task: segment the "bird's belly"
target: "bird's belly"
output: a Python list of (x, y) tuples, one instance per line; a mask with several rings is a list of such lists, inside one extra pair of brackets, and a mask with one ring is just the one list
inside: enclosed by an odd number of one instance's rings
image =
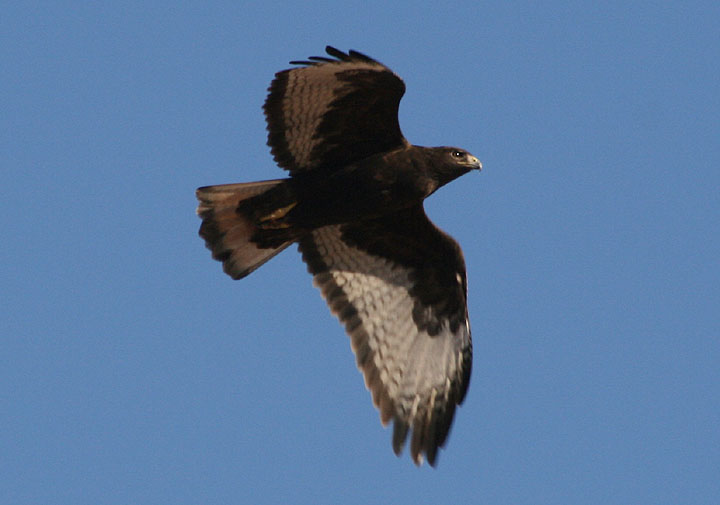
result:
[(423, 200), (423, 195), (414, 188), (410, 188), (397, 184), (380, 184), (376, 182), (369, 184), (355, 182), (347, 184), (329, 184), (323, 187), (316, 187), (304, 192), (298, 200), (298, 204), (288, 213), (288, 218), (296, 225), (311, 229), (328, 225), (349, 223), (374, 218), (392, 213), (415, 205)]

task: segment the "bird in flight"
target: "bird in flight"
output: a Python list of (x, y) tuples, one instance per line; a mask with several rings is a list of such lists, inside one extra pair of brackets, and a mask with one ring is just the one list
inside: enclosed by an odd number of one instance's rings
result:
[(290, 178), (202, 187), (195, 192), (199, 201), (197, 212), (202, 221), (199, 233), (228, 275), (235, 279), (243, 278), (295, 242), (330, 309), (346, 327), (355, 356), (383, 425), (393, 422), (392, 447), (399, 456), (410, 434), (410, 454), (417, 466), (425, 459), (435, 467), (438, 449), (445, 444), (457, 406), (464, 400), (470, 379), (472, 347), (467, 307), (467, 284), (464, 258), (459, 244), (427, 219), (422, 201), (444, 185), (482, 165), (476, 157), (457, 147), (423, 147), (412, 145), (404, 138), (398, 123), (398, 107), (405, 90), (404, 81), (383, 64), (357, 51), (343, 52), (328, 45), (327, 55), (290, 63), (296, 67), (276, 73), (264, 105), (270, 148), (277, 164), (289, 172)]

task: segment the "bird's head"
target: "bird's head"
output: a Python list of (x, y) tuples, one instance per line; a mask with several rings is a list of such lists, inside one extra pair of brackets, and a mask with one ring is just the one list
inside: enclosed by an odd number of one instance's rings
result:
[(429, 149), (428, 151), (432, 157), (432, 170), (439, 186), (440, 187), (472, 170), (482, 170), (482, 165), (478, 158), (463, 149), (454, 147), (438, 147)]
[(448, 162), (463, 168), (469, 171), (473, 169), (482, 170), (482, 164), (477, 157), (462, 149), (453, 147), (444, 147), (446, 148), (441, 148), (443, 152), (447, 157)]

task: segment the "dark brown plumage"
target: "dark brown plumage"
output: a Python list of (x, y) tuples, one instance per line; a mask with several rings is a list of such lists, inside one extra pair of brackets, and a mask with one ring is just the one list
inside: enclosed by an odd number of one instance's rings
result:
[(290, 172), (291, 178), (198, 188), (198, 215), (204, 220), (199, 230), (214, 258), (223, 262), (224, 271), (237, 280), (247, 275), (291, 244), (297, 242), (303, 258), (333, 313), (343, 322), (383, 424), (394, 421), (393, 449), (399, 455), (409, 432), (411, 456), (418, 465), (424, 457), (434, 466), (438, 449), (445, 443), (457, 405), (463, 401), (470, 378), (472, 348), (466, 302), (467, 286), (464, 259), (458, 243), (431, 223), (423, 210), (423, 200), (443, 185), (481, 165), (475, 157), (461, 149), (450, 147), (427, 148), (409, 145), (398, 125), (398, 106), (406, 86), (390, 69), (355, 50), (346, 54), (329, 46), (326, 51), (332, 58), (312, 57), (307, 61), (291, 62), (301, 66), (277, 73), (264, 106), (269, 131), (268, 142), (277, 164)]

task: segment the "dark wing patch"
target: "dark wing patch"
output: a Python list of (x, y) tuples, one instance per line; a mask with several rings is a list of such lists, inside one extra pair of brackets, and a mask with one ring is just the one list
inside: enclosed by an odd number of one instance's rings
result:
[[(456, 242), (429, 223), (420, 207), (423, 222), (398, 233), (394, 230), (417, 212), (412, 212), (398, 221), (395, 217), (361, 224), (329, 226), (317, 229), (300, 241), (300, 249), (316, 284), (320, 288), (332, 311), (344, 324), (351, 339), (352, 347), (383, 424), (394, 421), (393, 448), (397, 455), (402, 451), (408, 432), (412, 431), (410, 447), (412, 459), (419, 465), (425, 455), (430, 465), (435, 465), (437, 450), (445, 443), (457, 405), (463, 401), (470, 378), (472, 351), (469, 323), (467, 318), (464, 262)], [(426, 231), (420, 236), (410, 238), (420, 227)], [(365, 241), (372, 234), (373, 240)]]
[(403, 81), (384, 65), (358, 52), (351, 51), (347, 54), (328, 46), (325, 50), (334, 58), (312, 57), (309, 61), (291, 62), (304, 66), (279, 72), (271, 84), (264, 108), (268, 126), (268, 144), (278, 165), (294, 174), (312, 169), (341, 167), (372, 155), (408, 145), (401, 132), (398, 121), (398, 106), (405, 89)]

